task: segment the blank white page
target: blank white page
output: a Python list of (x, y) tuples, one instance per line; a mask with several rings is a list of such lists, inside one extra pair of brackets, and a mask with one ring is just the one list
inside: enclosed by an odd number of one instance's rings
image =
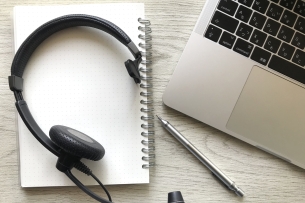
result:
[[(34, 118), (44, 132), (48, 135), (50, 128), (54, 125), (64, 125), (80, 131), (92, 137), (104, 146), (106, 152), (103, 159), (96, 162), (82, 159), (82, 160), (104, 184), (133, 184), (149, 182), (149, 170), (141, 167), (145, 163), (142, 159), (143, 154), (141, 150), (144, 147), (141, 142), (143, 138), (140, 133), (144, 131), (142, 128), (140, 96), (141, 89), (128, 74), (124, 64), (127, 59), (133, 59), (132, 55), (126, 47), (110, 35), (94, 28), (80, 27), (74, 27), (56, 33), (43, 42), (36, 50), (28, 63), (23, 76), (24, 80), (24, 97)], [(63, 15), (72, 14), (87, 14), (97, 16), (109, 20), (124, 30), (137, 45), (141, 41), (138, 37), (139, 17), (144, 18), (144, 4), (138, 3), (117, 3), (113, 4), (54, 6), (18, 6), (14, 8), (14, 28), (15, 50), (19, 47), (26, 38), (30, 34), (39, 26), (50, 20)], [(19, 145), (20, 153), (20, 178), (22, 187), (65, 186), (74, 185), (65, 175), (55, 168), (57, 157), (47, 150), (36, 140), (23, 123), (22, 119), (18, 116)], [(85, 185), (92, 185), (96, 184), (95, 180), (73, 169), (72, 171)]]

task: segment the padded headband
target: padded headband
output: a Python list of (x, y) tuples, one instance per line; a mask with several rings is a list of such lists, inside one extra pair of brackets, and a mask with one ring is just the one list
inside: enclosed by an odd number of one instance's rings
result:
[(114, 37), (127, 47), (131, 51), (135, 58), (141, 56), (140, 52), (125, 32), (118, 27), (114, 24), (104, 19), (94, 16), (79, 14), (74, 14), (72, 15), (68, 15), (56, 18), (44, 24), (35, 30), (22, 44), (18, 50), (14, 58), (11, 68), (11, 75), (17, 76), (21, 78), (25, 69), (26, 65), (32, 54), (39, 45), (46, 39), (53, 34), (64, 29), (72, 27), (81, 26), (86, 26), (95, 28), (99, 29), (108, 33)]

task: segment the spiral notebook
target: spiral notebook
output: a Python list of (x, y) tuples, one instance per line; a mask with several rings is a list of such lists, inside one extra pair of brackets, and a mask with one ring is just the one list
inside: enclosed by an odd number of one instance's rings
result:
[[(127, 48), (108, 34), (93, 28), (81, 27), (70, 28), (54, 34), (39, 46), (31, 58), (24, 73), (24, 97), (34, 117), (47, 136), (52, 125), (64, 125), (78, 130), (92, 137), (103, 145), (106, 151), (104, 158), (97, 162), (83, 160), (92, 170), (97, 177), (106, 185), (117, 184), (132, 184), (149, 183), (149, 167), (153, 165), (153, 128), (151, 110), (149, 106), (152, 102), (149, 98), (151, 85), (150, 68), (146, 67), (150, 62), (149, 57), (150, 53), (145, 50), (151, 48), (149, 21), (145, 20), (143, 3), (116, 3), (110, 4), (72, 5), (62, 6), (18, 6), (14, 8), (13, 17), (14, 23), (14, 46), (15, 52), (29, 34), (42, 24), (56, 17), (69, 14), (85, 14), (94, 15), (109, 20), (124, 30), (140, 49), (144, 55), (140, 70), (142, 77), (142, 84), (137, 86), (128, 74), (124, 64), (127, 59), (134, 59)], [(21, 187), (69, 186), (74, 185), (65, 175), (55, 168), (57, 158), (43, 147), (30, 133), (18, 115), (18, 135), (20, 170)], [(86, 185), (95, 185), (95, 180), (75, 170), (71, 171)]]

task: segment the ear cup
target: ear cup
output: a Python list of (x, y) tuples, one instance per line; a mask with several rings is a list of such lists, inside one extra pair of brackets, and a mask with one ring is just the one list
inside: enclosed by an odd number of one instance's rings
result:
[(64, 151), (67, 153), (80, 158), (84, 158), (89, 159), (95, 161), (99, 160), (104, 156), (105, 152), (105, 151), (102, 145), (87, 135), (74, 129), (65, 126), (57, 125), (51, 128), (49, 132), (49, 135), (52, 141), (57, 145)]

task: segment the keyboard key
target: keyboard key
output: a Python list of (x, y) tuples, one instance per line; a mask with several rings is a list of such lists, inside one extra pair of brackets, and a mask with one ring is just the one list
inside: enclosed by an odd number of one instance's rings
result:
[(271, 4), (268, 9), (267, 14), (266, 12), (267, 16), (268, 16), (276, 20), (279, 20), (282, 14), (284, 9), (281, 7), (275, 4), (271, 3)]
[(267, 37), (267, 34), (264, 33), (258, 30), (255, 30), (253, 33), (251, 38), (250, 41), (255, 44), (259, 46), (263, 46), (264, 43)]
[(281, 24), (277, 22), (270, 19), (268, 19), (265, 25), (264, 30), (265, 32), (274, 36), (276, 36), (276, 35), (278, 32)]
[(252, 27), (247, 25), (243, 23), (240, 23), (240, 24), (236, 32), (236, 35), (243, 38), (244, 39), (248, 40), (253, 30), (253, 28)]
[(252, 8), (257, 11), (264, 14), (266, 11), (269, 5), (269, 1), (267, 0), (255, 0), (253, 5)]
[(271, 53), (268, 52), (258, 47), (255, 47), (255, 48), (251, 56), (251, 59), (255, 61), (264, 65), (268, 65), (267, 64), (271, 56)]
[(282, 26), (279, 32), (277, 37), (280, 39), (281, 39), (289, 43), (291, 40), (294, 34), (294, 30), (291, 29), (283, 25)]
[(265, 42), (264, 48), (274, 53), (278, 53), (277, 52), (281, 43), (281, 41), (271, 36), (270, 35), (267, 39), (266, 44)]
[(276, 71), (293, 79), (304, 84), (305, 84), (305, 69), (298, 66), (288, 61), (277, 56), (273, 55), (268, 66), (270, 68)]
[(295, 48), (285, 43), (284, 42), (279, 50), (278, 55), (283, 57), (287, 59), (288, 60), (290, 60), (295, 50)]
[(283, 15), (281, 19), (281, 21), (282, 23), (291, 27), (293, 27), (294, 24), (297, 18), (297, 15), (287, 10), (285, 10)]
[(280, 1), (278, 0), (270, 0), (276, 3), (278, 3)]
[(216, 27), (212, 25), (209, 25), (209, 26), (205, 34), (205, 37), (215, 42), (217, 42), (222, 32), (222, 30), (221, 29)]
[(218, 11), (216, 11), (211, 22), (211, 23), (220, 27), (232, 33), (234, 33), (238, 25), (239, 21), (233, 18)]
[(305, 19), (301, 17), (299, 17), (295, 25), (295, 29), (296, 29), (304, 34), (305, 34)]
[(267, 18), (264, 16), (256, 12), (255, 11), (249, 23), (249, 24), (259, 29), (263, 29), (262, 28), (265, 23)]
[(293, 45), (301, 49), (304, 49), (305, 47), (305, 35), (303, 35), (300, 33), (296, 32), (296, 33), (291, 43)]
[(218, 10), (220, 10), (232, 16), (234, 15), (237, 9), (238, 5), (239, 4), (231, 0), (221, 0), (218, 6)]
[(302, 66), (303, 68), (305, 65), (305, 52), (304, 52), (300, 50), (296, 50), (295, 54), (292, 60), (292, 61), (298, 65)]
[(295, 7), (294, 11), (299, 14), (303, 16), (304, 18), (305, 16), (305, 2), (301, 0), (298, 0), (298, 1)]
[(238, 2), (245, 5), (249, 7), (251, 6), (254, 0), (238, 0)]
[(249, 9), (241, 5), (238, 10), (235, 16), (238, 19), (242, 21), (247, 23), (249, 20), (252, 13), (252, 10)]
[(243, 39), (238, 38), (235, 45), (233, 49), (234, 51), (243, 55), (247, 57), (249, 57), (254, 46), (246, 41), (242, 40)]
[(294, 5), (296, 2), (296, 0), (281, 0), (280, 5), (286, 8), (291, 10), (294, 6)]
[(229, 33), (224, 31), (221, 38), (220, 39), (219, 44), (220, 44), (230, 49), (232, 48), (234, 43), (236, 39), (236, 36), (233, 35)]

